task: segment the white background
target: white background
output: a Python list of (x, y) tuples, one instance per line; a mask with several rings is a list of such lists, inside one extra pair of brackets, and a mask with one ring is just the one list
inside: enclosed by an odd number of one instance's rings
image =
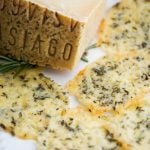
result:
[[(17, 138), (13, 137), (10, 135), (6, 133), (1, 130), (0, 131), (0, 150), (36, 150), (36, 145), (34, 141), (27, 141), (21, 140)], [(84, 68), (88, 63), (87, 63), (80, 61), (78, 65), (73, 71), (67, 72), (63, 72), (55, 71), (50, 69), (46, 69), (45, 71), (45, 75), (51, 78), (56, 82), (62, 85), (64, 85), (77, 74), (80, 70)], [(103, 56), (104, 54), (104, 52), (98, 48), (96, 49), (90, 50), (89, 53), (88, 57), (89, 63), (96, 60), (98, 58)], [(109, 8), (119, 0), (106, 0), (108, 1), (107, 6), (106, 13), (108, 9)], [(71, 100), (71, 107), (76, 105), (76, 102), (73, 100)]]

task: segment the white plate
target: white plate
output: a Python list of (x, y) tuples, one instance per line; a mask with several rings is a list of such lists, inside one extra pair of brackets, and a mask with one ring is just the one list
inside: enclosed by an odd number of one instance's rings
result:
[[(13, 137), (7, 133), (0, 131), (0, 150), (36, 150), (36, 145), (34, 141), (29, 141), (21, 140), (17, 138)], [(45, 71), (45, 75), (53, 79), (54, 81), (63, 86), (71, 79), (81, 70), (87, 65), (89, 64), (82, 61), (80, 61), (77, 67), (72, 71), (65, 72), (61, 72), (50, 69), (46, 69)], [(89, 63), (93, 62), (94, 61), (98, 58), (103, 56), (104, 54), (104, 53), (101, 49), (97, 48), (97, 49), (90, 50), (89, 53), (88, 57)], [(108, 1), (107, 8), (106, 10), (120, 0), (106, 0)], [(72, 98), (71, 99), (70, 106), (73, 107), (74, 107), (79, 104)]]

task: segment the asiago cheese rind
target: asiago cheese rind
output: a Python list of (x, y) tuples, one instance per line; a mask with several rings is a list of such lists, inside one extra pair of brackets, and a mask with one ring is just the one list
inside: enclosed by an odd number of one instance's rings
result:
[(110, 131), (114, 133), (116, 138), (122, 139), (129, 147), (129, 149), (144, 150), (148, 150), (150, 147), (150, 100), (150, 95), (140, 99), (137, 99), (137, 101), (132, 103), (128, 106), (123, 109), (119, 110), (118, 109), (118, 114), (110, 118), (109, 123), (108, 122)]
[[(36, 64), (40, 66), (45, 66), (47, 65), (57, 69), (72, 69), (80, 58), (85, 49), (88, 45), (92, 38), (95, 34), (99, 24), (102, 14), (104, 7), (104, 0), (95, 0), (93, 1), (89, 0), (85, 3), (81, 1), (81, 2), (75, 0), (71, 3), (67, 0), (59, 2), (56, 0), (48, 2), (49, 1), (31, 0), (2, 0), (0, 3), (0, 53), (4, 55), (8, 55), (16, 58), (20, 60), (24, 60), (32, 64)], [(82, 6), (84, 11), (78, 10)], [(74, 3), (76, 4), (78, 3), (83, 5), (73, 5)], [(85, 10), (87, 13), (83, 14)]]

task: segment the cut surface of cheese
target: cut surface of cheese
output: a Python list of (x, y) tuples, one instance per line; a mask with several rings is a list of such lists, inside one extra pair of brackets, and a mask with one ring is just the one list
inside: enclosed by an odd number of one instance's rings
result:
[(72, 17), (77, 20), (82, 21), (87, 21), (89, 16), (90, 14), (91, 16), (91, 10), (94, 11), (94, 9), (98, 9), (95, 7), (99, 7), (97, 6), (100, 1), (96, 0), (71, 0), (73, 1), (67, 0), (27, 0), (32, 2), (34, 2), (32, 3), (38, 4), (42, 6), (44, 6), (51, 10), (56, 11), (62, 13), (66, 16)]
[(87, 107), (94, 113), (99, 113), (111, 110), (114, 110), (118, 107), (122, 107), (124, 104), (129, 103), (137, 97), (141, 95), (150, 91), (150, 56), (144, 53), (144, 51), (140, 52), (136, 51), (132, 52), (122, 53), (111, 53), (103, 58), (98, 60), (90, 65), (82, 71), (71, 81), (67, 85), (67, 87), (72, 94), (75, 95), (80, 102)]
[(41, 74), (41, 70), (37, 69), (30, 69), (23, 72), (14, 79), (12, 73), (8, 73), (4, 75), (0, 75), (0, 127), (18, 137), (25, 139), (36, 139), (39, 133), (43, 131), (47, 127), (49, 122), (50, 122), (51, 118), (57, 118), (57, 116), (61, 116), (68, 108), (68, 101), (67, 92), (58, 85), (51, 80), (45, 77)]
[(115, 115), (115, 116), (110, 118), (110, 120), (111, 120), (109, 124), (110, 126), (110, 130), (113, 131), (113, 132), (117, 138), (122, 139), (128, 146), (129, 144), (129, 148), (135, 150), (148, 150), (150, 147), (150, 95), (146, 97), (137, 101), (136, 103), (133, 103), (129, 106), (125, 108), (123, 109), (125, 110), (118, 110), (119, 114)]
[(20, 60), (24, 60), (32, 64), (36, 64), (40, 66), (50, 66), (56, 69), (73, 69), (81, 57), (85, 49), (89, 44), (95, 35), (99, 25), (103, 12), (104, 8), (105, 0), (81, 0), (83, 1), (75, 0), (49, 0), (2, 0), (0, 4), (0, 54), (11, 56), (16, 58)]
[(119, 4), (115, 5), (110, 11), (107, 18), (102, 22), (100, 30), (100, 40), (99, 42), (102, 48), (107, 51), (120, 51), (135, 50), (135, 49), (139, 50), (143, 50), (149, 53), (150, 53), (150, 29), (149, 31), (150, 25), (150, 1), (148, 0), (135, 0), (137, 1), (131, 0), (122, 0)]
[(101, 122), (95, 117), (91, 115), (92, 114), (83, 108), (77, 108), (73, 110), (68, 110), (64, 116), (60, 118), (61, 119), (57, 122), (58, 121), (53, 121), (45, 131), (39, 136), (38, 145), (38, 149), (41, 150), (57, 149), (66, 150), (73, 150), (71, 149), (77, 150), (81, 149), (82, 150), (98, 150), (103, 149), (110, 150), (114, 149), (115, 150), (122, 150), (126, 147), (125, 143), (123, 144), (118, 140), (114, 138), (113, 133), (110, 132), (103, 127), (103, 121)]

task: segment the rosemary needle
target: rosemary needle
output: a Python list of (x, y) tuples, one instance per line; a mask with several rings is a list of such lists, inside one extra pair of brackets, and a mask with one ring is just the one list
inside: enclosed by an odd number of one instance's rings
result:
[(95, 43), (90, 46), (86, 48), (86, 51), (91, 49), (99, 47), (97, 44), (98, 43)]
[(87, 63), (88, 63), (88, 59), (84, 56), (80, 59), (83, 61)]
[(22, 61), (18, 61), (12, 58), (11, 58), (4, 56), (0, 56), (0, 73), (5, 73), (10, 71), (14, 71), (15, 73), (14, 77), (15, 77), (23, 70), (27, 68), (33, 67), (35, 65), (32, 65), (26, 62)]
[(81, 59), (83, 61), (87, 63), (88, 63), (87, 54), (88, 54), (88, 50), (95, 48), (99, 47), (98, 46), (97, 43), (95, 43), (93, 44), (87, 48), (86, 48), (84, 53)]

